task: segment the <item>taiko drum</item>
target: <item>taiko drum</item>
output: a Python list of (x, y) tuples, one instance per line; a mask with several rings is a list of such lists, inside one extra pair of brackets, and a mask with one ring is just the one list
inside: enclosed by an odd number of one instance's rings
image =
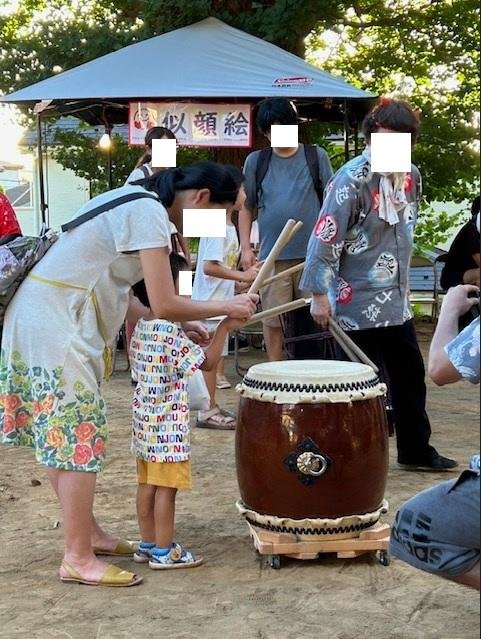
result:
[(251, 367), (238, 388), (240, 403), (236, 436), (236, 456), (237, 474), (243, 508), (261, 515), (271, 515), (278, 519), (304, 520), (335, 519), (376, 512), (382, 509), (388, 469), (388, 428), (384, 404), (385, 388), (371, 367), (362, 364), (320, 360), (300, 360), (266, 363)]

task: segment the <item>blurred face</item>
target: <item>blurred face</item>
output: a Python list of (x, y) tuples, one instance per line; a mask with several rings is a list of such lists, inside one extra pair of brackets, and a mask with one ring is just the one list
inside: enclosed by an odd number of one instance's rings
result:
[[(206, 189), (190, 189), (185, 191), (181, 191), (176, 194), (174, 202), (169, 209), (169, 216), (171, 220), (175, 225), (181, 234), (183, 233), (183, 209), (212, 209), (227, 208), (232, 205), (228, 203), (221, 204), (210, 201), (210, 191), (207, 187)], [(245, 191), (244, 193), (244, 201), (245, 199)], [(240, 193), (237, 199), (239, 200)]]
[[(165, 170), (165, 168), (161, 167), (152, 167), (152, 172), (155, 173)], [(148, 152), (151, 156), (152, 154), (152, 145), (146, 145), (145, 147), (147, 154)], [(158, 139), (171, 139), (167, 137), (169, 136), (164, 135), (159, 138), (155, 138)]]

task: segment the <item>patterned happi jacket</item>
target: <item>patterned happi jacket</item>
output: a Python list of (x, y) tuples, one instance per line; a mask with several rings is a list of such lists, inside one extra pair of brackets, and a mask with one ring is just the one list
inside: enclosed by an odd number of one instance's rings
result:
[(347, 163), (334, 175), (326, 189), (325, 198), (319, 217), (308, 244), (306, 263), (300, 284), (301, 288), (312, 293), (327, 294), (335, 311), (339, 324), (346, 330), (354, 330), (399, 325), (412, 318), (409, 300), (409, 271), (413, 245), (413, 237), (421, 196), (421, 178), (418, 169), (413, 165), (405, 180), (407, 205), (398, 212), (399, 222), (392, 226), (378, 217), (380, 174), (371, 173), (369, 160), (362, 154)]

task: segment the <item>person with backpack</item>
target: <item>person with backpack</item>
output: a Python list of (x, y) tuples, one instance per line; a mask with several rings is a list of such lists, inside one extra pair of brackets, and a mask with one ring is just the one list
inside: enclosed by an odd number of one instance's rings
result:
[[(47, 467), (47, 473), (62, 508), (65, 549), (59, 577), (65, 582), (120, 587), (132, 586), (142, 581), (137, 575), (100, 561), (95, 554), (132, 557), (136, 549), (134, 544), (114, 538), (103, 531), (94, 519), (93, 506), (97, 474), (103, 467), (108, 433), (105, 406), (101, 388), (102, 377), (108, 378), (112, 369), (111, 349), (126, 315), (133, 323), (142, 318), (185, 322), (223, 315), (244, 321), (254, 313), (258, 299), (256, 295), (238, 295), (232, 300), (197, 302), (176, 295), (169, 262), (170, 244), (169, 218), (181, 228), (183, 208), (205, 209), (231, 206), (236, 201), (243, 178), (239, 169), (210, 162), (201, 162), (187, 167), (162, 171), (137, 184), (125, 186), (98, 196), (82, 207), (61, 235), (23, 281), (6, 309), (0, 364), (0, 439), (4, 444), (29, 446), (35, 448), (37, 461)], [(129, 294), (131, 287), (144, 277), (151, 308), (143, 305)]]
[(424, 363), (417, 340), (413, 316), (409, 301), (409, 271), (413, 247), (414, 230), (421, 199), (421, 176), (414, 164), (408, 173), (380, 173), (371, 171), (371, 133), (411, 133), (411, 144), (415, 145), (419, 130), (419, 118), (406, 102), (384, 98), (365, 116), (363, 130), (367, 146), (363, 153), (341, 167), (328, 185), (324, 203), (309, 242), (305, 266), (300, 284), (302, 288), (312, 293), (311, 314), (320, 327), (327, 328), (330, 316), (335, 315), (338, 323), (377, 366), (387, 374), (397, 438), (398, 463), (407, 470), (447, 471), (456, 468), (457, 462), (442, 456), (430, 445), (431, 427), (426, 411), (426, 391)]
[[(308, 242), (323, 200), (323, 192), (332, 174), (332, 168), (327, 154), (322, 148), (300, 144), (292, 148), (268, 148), (251, 153), (246, 159), (244, 170), (246, 178), (245, 186), (247, 197), (245, 205), (239, 213), (239, 230), (241, 249), (241, 265), (246, 271), (257, 261), (249, 243), (253, 218), (257, 216), (259, 228), (260, 246), (259, 261), (265, 260), (288, 219), (293, 218), (303, 222), (303, 226), (281, 253), (275, 265), (274, 273), (279, 273), (301, 263), (305, 258)], [(256, 118), (258, 129), (269, 140), (272, 125), (297, 125), (298, 118), (295, 106), (287, 98), (269, 98), (260, 103)], [(305, 296), (299, 287), (300, 271), (267, 286), (261, 290), (262, 309), (266, 310)], [(268, 358), (272, 361), (281, 360), (283, 356), (283, 335), (279, 317), (263, 321), (264, 336)]]
[[(163, 170), (161, 167), (152, 167), (152, 144), (153, 140), (171, 139), (176, 140), (175, 134), (168, 128), (161, 126), (149, 128), (146, 133), (144, 142), (145, 144), (145, 151), (138, 161), (135, 167), (126, 180), (125, 184), (129, 184), (138, 180), (145, 179), (157, 172)], [(184, 237), (179, 233), (177, 228), (173, 222), (170, 222), (172, 248), (173, 252), (183, 256), (186, 260), (190, 268), (191, 266), (191, 257), (188, 243)]]

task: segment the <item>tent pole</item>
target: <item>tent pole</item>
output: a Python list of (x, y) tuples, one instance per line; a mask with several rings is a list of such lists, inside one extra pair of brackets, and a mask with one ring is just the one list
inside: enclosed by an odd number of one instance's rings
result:
[(345, 98), (344, 103), (344, 153), (346, 163), (349, 159), (349, 121), (348, 106), (348, 102)]
[(354, 126), (354, 143), (355, 155), (356, 157), (359, 153), (359, 125), (358, 116), (356, 115)]
[(43, 150), (42, 137), (41, 118), (41, 114), (37, 113), (37, 144), (38, 166), (39, 191), (40, 195), (40, 209), (42, 224), (46, 224), (47, 221), (46, 216), (46, 212), (48, 207), (45, 200), (44, 174), (43, 161)]

